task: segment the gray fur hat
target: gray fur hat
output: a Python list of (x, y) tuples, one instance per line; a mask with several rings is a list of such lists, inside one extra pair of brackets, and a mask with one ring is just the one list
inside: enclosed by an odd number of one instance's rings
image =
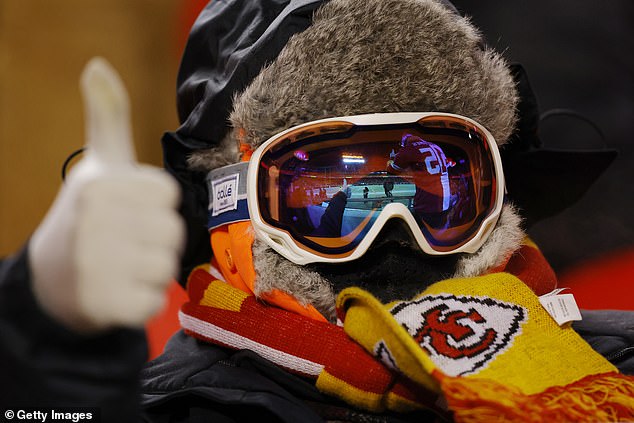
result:
[[(209, 148), (201, 143), (189, 145), (188, 167), (191, 174), (203, 173), (220, 166), (239, 161), (237, 134), (240, 130), (245, 141), (254, 148), (274, 134), (295, 125), (321, 118), (379, 112), (424, 111), (450, 112), (470, 117), (488, 128), (501, 146), (514, 131), (518, 98), (514, 82), (507, 65), (500, 55), (486, 47), (477, 29), (464, 17), (440, 0), (330, 0), (316, 8), (306, 29), (289, 37), (277, 55), (262, 68), (245, 87), (232, 93), (229, 119), (230, 129)], [(293, 295), (302, 303), (311, 304), (328, 317), (334, 318), (334, 299), (337, 291), (350, 284), (364, 286), (385, 301), (410, 296), (422, 290), (426, 285), (447, 277), (476, 275), (500, 264), (519, 247), (523, 234), (518, 213), (509, 205), (505, 205), (495, 230), (478, 252), (439, 259), (421, 256), (400, 233), (401, 227), (387, 228), (381, 244), (373, 247), (364, 258), (342, 265), (320, 265), (298, 266), (288, 261), (256, 239), (253, 252), (256, 275), (256, 294), (278, 289)], [(190, 124), (194, 118), (201, 119), (201, 112), (192, 106), (181, 119)]]

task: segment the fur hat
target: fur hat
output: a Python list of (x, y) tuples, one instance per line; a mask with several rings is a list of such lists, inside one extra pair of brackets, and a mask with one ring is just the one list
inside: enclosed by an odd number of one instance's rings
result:
[[(230, 103), (229, 130), (209, 144), (192, 142), (196, 122), (204, 118), (205, 109), (190, 99), (189, 108), (181, 107), (181, 120), (185, 123), (175, 135), (188, 150), (188, 170), (193, 175), (239, 161), (238, 139), (254, 148), (274, 134), (295, 125), (320, 118), (378, 112), (423, 111), (450, 112), (470, 117), (488, 128), (500, 145), (504, 144), (514, 131), (518, 98), (513, 78), (507, 65), (500, 55), (486, 47), (478, 30), (444, 2), (437, 0), (331, 0), (327, 2), (301, 2), (308, 10), (303, 31), (298, 31), (279, 44), (281, 50), (242, 86), (235, 84)], [(363, 258), (344, 264), (298, 266), (288, 261), (256, 239), (254, 246), (254, 264), (256, 272), (256, 295), (276, 289), (289, 293), (303, 303), (311, 304), (328, 317), (333, 317), (334, 297), (338, 290), (350, 284), (364, 286), (384, 301), (410, 296), (422, 290), (426, 285), (447, 277), (476, 275), (500, 264), (518, 248), (523, 235), (520, 216), (512, 206), (506, 204), (496, 227), (479, 252), (440, 258), (424, 257), (411, 246), (398, 222), (385, 227), (385, 233)], [(204, 89), (196, 94), (205, 97)]]

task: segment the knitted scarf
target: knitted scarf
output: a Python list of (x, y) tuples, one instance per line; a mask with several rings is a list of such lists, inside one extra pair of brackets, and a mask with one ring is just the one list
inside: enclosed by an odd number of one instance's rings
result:
[(436, 283), (411, 300), (382, 304), (367, 291), (354, 287), (343, 290), (337, 299), (337, 309), (342, 325), (335, 325), (263, 303), (255, 297), (217, 279), (204, 269), (193, 270), (188, 283), (189, 301), (182, 307), (179, 318), (186, 333), (202, 340), (235, 349), (250, 349), (290, 372), (314, 379), (319, 390), (357, 407), (375, 412), (387, 410), (406, 412), (422, 408), (432, 409), (441, 416), (461, 422), (484, 421), (612, 421), (634, 420), (634, 378), (622, 375), (573, 331), (569, 324), (558, 325), (541, 304), (536, 294), (555, 286), (554, 274), (535, 246), (529, 243), (510, 259), (505, 268), (480, 277), (452, 279)]

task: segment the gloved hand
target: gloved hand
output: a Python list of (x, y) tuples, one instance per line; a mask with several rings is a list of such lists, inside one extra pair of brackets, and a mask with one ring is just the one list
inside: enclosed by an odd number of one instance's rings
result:
[(179, 199), (179, 191), (174, 180), (164, 170), (136, 163), (132, 141), (127, 93), (116, 73), (104, 60), (96, 58), (87, 65), (81, 77), (81, 85), (86, 115), (86, 155), (70, 172), (53, 205), (29, 242), (29, 254), (34, 294), (44, 311), (71, 329), (88, 332), (119, 326), (140, 327), (163, 306), (165, 287), (176, 273), (184, 239), (184, 225), (176, 210)]

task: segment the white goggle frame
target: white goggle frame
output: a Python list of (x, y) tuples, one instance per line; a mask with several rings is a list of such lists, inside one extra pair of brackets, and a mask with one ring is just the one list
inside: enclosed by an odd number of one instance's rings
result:
[[(319, 262), (328, 263), (340, 263), (354, 260), (361, 257), (368, 250), (387, 221), (392, 218), (401, 218), (409, 228), (421, 250), (426, 254), (436, 256), (460, 253), (475, 253), (484, 243), (493, 230), (499, 218), (502, 209), (505, 190), (504, 175), (499, 150), (494, 138), (486, 128), (469, 118), (455, 114), (436, 112), (405, 112), (401, 113), (381, 113), (329, 118), (306, 123), (288, 129), (271, 137), (257, 148), (250, 158), (247, 177), (247, 199), (250, 218), (257, 238), (263, 241), (282, 256), (299, 265)], [(288, 232), (272, 226), (263, 220), (259, 210), (258, 197), (258, 171), (260, 160), (270, 145), (283, 138), (288, 133), (314, 124), (332, 122), (346, 122), (362, 126), (414, 123), (428, 116), (449, 117), (462, 119), (478, 127), (484, 134), (492, 156), (496, 181), (495, 204), (491, 213), (485, 218), (476, 234), (466, 243), (451, 251), (435, 251), (425, 238), (414, 217), (405, 205), (400, 203), (392, 203), (385, 206), (362, 241), (346, 257), (330, 257), (316, 254), (298, 245)]]

